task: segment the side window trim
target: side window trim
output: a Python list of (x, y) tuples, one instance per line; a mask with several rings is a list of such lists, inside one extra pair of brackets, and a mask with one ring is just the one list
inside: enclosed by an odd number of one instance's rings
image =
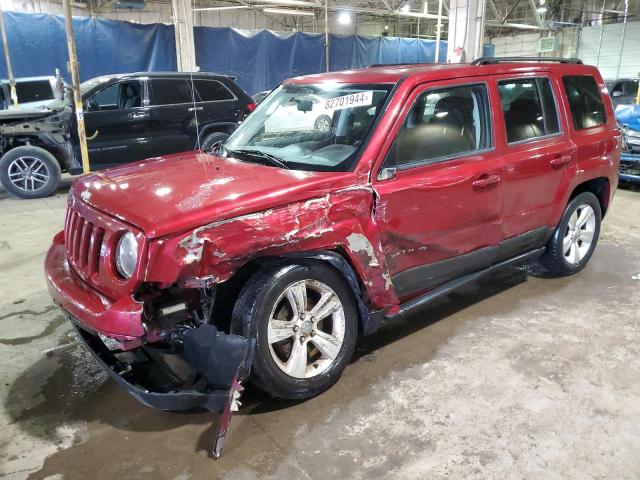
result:
[[(428, 87), (418, 92), (413, 100), (411, 105), (402, 121), (393, 141), (379, 169), (379, 173), (386, 169), (390, 168), (400, 171), (407, 170), (433, 164), (438, 164), (457, 159), (462, 159), (493, 151), (495, 150), (495, 141), (493, 119), (491, 113), (491, 102), (489, 84), (485, 81), (477, 81), (475, 82)], [(424, 159), (399, 165), (391, 165), (389, 161), (391, 149), (393, 149), (396, 141), (403, 127), (407, 117), (412, 111), (420, 97), (431, 92), (443, 90), (478, 86), (483, 88), (484, 92), (484, 106), (487, 125), (482, 134), (486, 135), (489, 146), (481, 149), (475, 149), (442, 156)]]
[[(506, 142), (507, 147), (516, 146), (548, 139), (564, 135), (564, 132), (560, 113), (558, 109), (558, 97), (554, 86), (554, 82), (552, 78), (546, 75), (537, 75), (533, 76), (501, 77), (496, 79), (496, 86), (498, 86), (500, 82), (513, 80), (514, 81), (526, 79), (533, 79), (535, 84), (543, 114), (543, 120), (545, 128), (545, 135), (530, 138), (511, 142)], [(558, 127), (559, 131), (557, 132), (547, 134), (548, 128), (547, 122), (548, 120), (548, 113), (546, 105), (542, 98), (539, 80), (547, 79), (550, 85), (556, 111), (556, 116), (558, 123)], [(506, 130), (505, 112), (502, 109), (503, 121)], [(505, 130), (505, 139), (507, 138)]]

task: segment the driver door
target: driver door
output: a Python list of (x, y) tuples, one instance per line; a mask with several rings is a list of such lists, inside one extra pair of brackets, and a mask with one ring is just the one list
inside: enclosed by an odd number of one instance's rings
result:
[(502, 238), (502, 216), (504, 163), (495, 150), (488, 84), (481, 82), (449, 81), (417, 88), (407, 102), (388, 141), (392, 142), (374, 185), (378, 198), (375, 212), (387, 265), (399, 298), (403, 300), (466, 274), (481, 270), (491, 265), (497, 257), (499, 243)]
[(96, 170), (149, 157), (151, 152), (150, 145), (150, 115), (146, 100), (145, 83), (140, 80), (126, 80), (110, 84), (99, 91), (85, 101), (85, 124), (91, 169)]

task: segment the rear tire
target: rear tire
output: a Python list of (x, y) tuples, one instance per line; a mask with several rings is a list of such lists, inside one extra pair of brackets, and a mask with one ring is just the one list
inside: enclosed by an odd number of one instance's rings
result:
[(252, 383), (275, 397), (294, 400), (311, 398), (330, 388), (339, 378), (353, 355), (357, 339), (357, 311), (351, 290), (341, 275), (334, 269), (319, 262), (307, 262), (299, 264), (281, 264), (265, 268), (254, 275), (247, 283), (238, 297), (232, 314), (232, 329), (248, 338), (254, 338), (256, 342), (252, 371)]
[(61, 176), (61, 168), (55, 157), (45, 149), (34, 146), (21, 146), (8, 151), (0, 160), (0, 182), (7, 191), (13, 196), (26, 199), (41, 198), (49, 196), (57, 189)]
[(539, 260), (539, 264), (547, 276), (558, 277), (571, 275), (580, 271), (584, 268), (594, 252), (599, 236), (602, 216), (600, 202), (592, 192), (583, 192), (572, 199), (567, 206), (558, 226), (548, 244), (546, 251)]

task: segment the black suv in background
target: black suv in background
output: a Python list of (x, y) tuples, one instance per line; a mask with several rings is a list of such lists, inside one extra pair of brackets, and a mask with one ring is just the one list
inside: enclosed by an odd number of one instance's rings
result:
[[(98, 170), (133, 161), (200, 148), (206, 149), (226, 139), (256, 104), (230, 77), (208, 73), (145, 72), (98, 77), (81, 84), (85, 123), (91, 170)], [(0, 112), (0, 181), (8, 192), (21, 198), (36, 198), (50, 195), (57, 187), (62, 172), (83, 173), (77, 137), (76, 119), (71, 102), (66, 100), (41, 108)]]

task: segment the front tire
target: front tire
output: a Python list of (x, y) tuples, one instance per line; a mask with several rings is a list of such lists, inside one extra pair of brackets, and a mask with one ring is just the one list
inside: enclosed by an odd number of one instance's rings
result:
[(49, 196), (56, 190), (59, 184), (61, 175), (61, 168), (55, 157), (48, 151), (39, 147), (31, 146), (21, 146), (8, 151), (0, 160), (0, 182), (11, 195), (26, 199), (41, 198)]
[(538, 261), (547, 275), (556, 277), (572, 275), (580, 271), (584, 268), (594, 252), (599, 236), (602, 216), (600, 204), (596, 196), (590, 192), (583, 192), (572, 199), (567, 206), (559, 224), (547, 246), (545, 254)]
[(256, 340), (255, 355), (252, 368), (252, 382), (261, 389), (276, 397), (287, 399), (306, 399), (317, 395), (328, 389), (338, 380), (353, 354), (357, 338), (357, 311), (351, 290), (341, 275), (333, 268), (318, 262), (307, 262), (299, 264), (277, 265), (263, 269), (253, 276), (244, 287), (234, 307), (232, 325), (245, 336)]

